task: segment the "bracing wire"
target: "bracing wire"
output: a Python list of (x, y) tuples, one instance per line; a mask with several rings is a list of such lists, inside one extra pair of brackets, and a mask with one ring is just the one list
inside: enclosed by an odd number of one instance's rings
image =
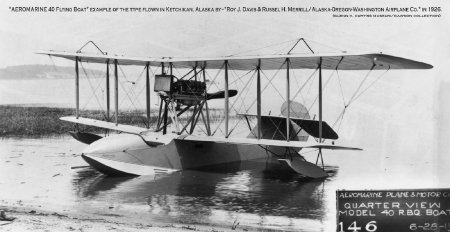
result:
[[(338, 132), (340, 130), (344, 117), (346, 110), (350, 105), (350, 104), (354, 102), (358, 99), (369, 89), (378, 81), (390, 70), (390, 65), (384, 72), (377, 77), (368, 85), (363, 90), (358, 93), (355, 91), (356, 92), (352, 95), (355, 96), (352, 101), (350, 101), (347, 103), (344, 102), (344, 108), (336, 120), (333, 125), (333, 128), (339, 122), (338, 128)], [(362, 88), (359, 88), (356, 90), (360, 90)], [(365, 78), (364, 80), (361, 82), (365, 82)], [(362, 84), (359, 85), (362, 86)]]
[[(325, 90), (329, 83), (331, 79), (334, 74), (334, 73), (333, 71), (325, 82), (322, 88), (322, 90)], [(317, 101), (319, 96), (317, 95), (314, 100), (311, 104), (308, 109), (308, 113), (309, 112)]]
[[(240, 94), (238, 95), (236, 100), (233, 101), (230, 108), (236, 113), (239, 113), (239, 108), (237, 111), (235, 107), (234, 107), (237, 102), (237, 99), (244, 93), (243, 91), (238, 93)], [(222, 118), (220, 122), (217, 126), (213, 133), (211, 134), (214, 135), (219, 129), (221, 130), (220, 128), (225, 119), (226, 118)], [(250, 79), (249, 79), (244, 87), (244, 89), (246, 88), (251, 81), (252, 79), (253, 81), (254, 74), (253, 74)], [(244, 75), (247, 75), (251, 72), (248, 72)], [(242, 76), (238, 78), (242, 78), (245, 76)], [(229, 133), (230, 135), (232, 131), (229, 131)], [(217, 87), (218, 87), (216, 83), (214, 83)], [(247, 93), (249, 91), (248, 89)], [(227, 134), (226, 136), (228, 136)], [(239, 121), (238, 122), (239, 124)]]
[(95, 43), (96, 42), (90, 41), (89, 41), (85, 43), (81, 48), (77, 50), (77, 53), (81, 53), (81, 50), (89, 44), (93, 44), (95, 47), (97, 49), (104, 55), (108, 53), (102, 51)]
[[(272, 80), (276, 77), (282, 68), (285, 64), (285, 61), (271, 78), (270, 77), (268, 84), (267, 82), (263, 88), (262, 87), (261, 94), (264, 93), (264, 92), (270, 84)], [(251, 107), (255, 104), (257, 100), (255, 99), (254, 99), (247, 110), (246, 110), (245, 114), (247, 114)]]
[(380, 79), (390, 70), (390, 65), (387, 70), (380, 75), (373, 81), (363, 90), (355, 97), (354, 101), (355, 101), (362, 95)]
[(373, 70), (373, 69), (375, 66), (375, 65), (374, 63), (371, 69), (370, 69), (361, 82), (349, 100), (347, 104), (347, 106), (352, 103), (362, 87), (370, 75)]
[[(137, 83), (140, 83), (140, 81), (143, 75), (145, 70), (146, 70), (146, 67), (144, 67), (138, 76), (138, 78), (133, 82), (134, 84), (132, 86), (129, 90), (131, 94), (133, 98), (133, 101), (139, 102), (138, 99), (139, 97), (146, 88), (145, 86), (141, 88), (141, 90), (136, 93), (135, 92), (134, 90)], [(128, 111), (131, 111), (131, 105), (128, 109)]]
[[(236, 104), (238, 100), (238, 99), (242, 99), (240, 100), (244, 103), (236, 110), (233, 106), (233, 110), (236, 112), (234, 113), (239, 113), (243, 106), (244, 108), (246, 107), (243, 99), (245, 99), (250, 92), (250, 88), (247, 88), (248, 84), (253, 82), (253, 81), (256, 76), (254, 72), (253, 74), (244, 86), (243, 89), (248, 89), (245, 93), (244, 97), (237, 97), (233, 104), (232, 105)], [(241, 117), (239, 117), (239, 119), (236, 124), (232, 127), (229, 133), (230, 136), (233, 131), (234, 131), (241, 121), (243, 121), (243, 118)], [(241, 95), (244, 94), (244, 91), (243, 91)]]
[[(139, 102), (135, 103), (134, 103), (129, 91), (131, 91), (134, 87), (134, 82), (129, 81), (125, 73), (121, 67), (121, 66), (118, 65), (120, 71), (127, 83), (132, 83), (133, 85), (128, 92), (125, 86), (124, 86), (122, 82), (119, 82), (122, 89), (125, 93), (126, 96), (121, 99), (123, 100), (119, 103), (123, 104), (125, 99), (127, 98), (131, 101), (130, 102), (136, 111), (138, 111), (138, 107), (136, 105), (137, 104), (139, 104), (139, 107), (143, 108), (142, 107)], [(131, 94), (132, 96), (132, 91)]]
[[(299, 94), (302, 98), (303, 102), (304, 105), (306, 101), (304, 97), (301, 93), (301, 92), (309, 81), (313, 78), (318, 70), (319, 69), (315, 69), (314, 71), (305, 81), (302, 86), (300, 86), (298, 90), (294, 95), (292, 98), (292, 99), (296, 99)], [(297, 78), (295, 76), (295, 74), (293, 74), (295, 81)]]
[(80, 65), (82, 69), (84, 74), (85, 74), (86, 78), (88, 81), (90, 87), (92, 91), (92, 93), (90, 97), (88, 98), (88, 102), (84, 105), (83, 109), (85, 109), (89, 103), (92, 98), (92, 96), (95, 96), (95, 98), (99, 106), (103, 113), (105, 118), (106, 118), (106, 113), (103, 111), (105, 111), (96, 93), (101, 83), (98, 83), (96, 88), (95, 86), (95, 89), (89, 77), (89, 75), (86, 70), (82, 62), (80, 62)]
[(253, 52), (261, 50), (272, 47), (278, 46), (283, 44), (290, 43), (297, 40), (298, 39), (293, 39), (295, 40), (290, 40), (274, 44), (267, 45), (267, 46), (254, 49), (248, 50), (242, 52), (236, 53), (235, 53), (227, 56), (229, 57), (236, 56), (241, 54), (250, 53), (248, 52)]

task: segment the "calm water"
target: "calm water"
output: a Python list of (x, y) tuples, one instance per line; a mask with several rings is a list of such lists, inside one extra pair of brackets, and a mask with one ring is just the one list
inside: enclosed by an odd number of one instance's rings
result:
[(71, 167), (86, 165), (79, 155), (80, 151), (84, 145), (69, 138), (31, 139), (7, 139), (1, 141), (0, 149), (1, 153), (0, 168), (2, 178), (0, 182), (0, 199), (7, 205), (16, 204), (41, 207), (47, 209), (96, 213), (107, 215), (123, 215), (136, 214), (147, 222), (186, 223), (231, 226), (236, 221), (242, 226), (283, 230), (314, 229), (333, 226), (333, 217), (330, 211), (333, 204), (326, 199), (335, 197), (333, 191), (328, 189), (338, 173), (333, 167), (329, 167), (333, 176), (325, 181), (306, 181), (294, 176), (280, 177), (273, 173), (265, 171), (265, 160), (230, 164), (226, 166), (199, 171), (189, 170), (161, 176), (145, 176), (133, 178), (116, 178), (103, 176), (90, 168), (71, 169)]

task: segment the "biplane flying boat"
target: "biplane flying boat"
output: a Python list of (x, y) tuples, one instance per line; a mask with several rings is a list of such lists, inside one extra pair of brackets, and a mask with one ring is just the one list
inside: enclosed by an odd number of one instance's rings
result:
[[(82, 158), (94, 168), (107, 175), (150, 175), (253, 159), (271, 157), (277, 160), (281, 167), (308, 177), (323, 178), (329, 176), (325, 170), (322, 154), (322, 150), (362, 150), (358, 148), (334, 144), (339, 136), (322, 117), (322, 70), (382, 70), (405, 69), (431, 69), (432, 65), (412, 60), (380, 53), (354, 54), (343, 53), (337, 54), (293, 54), (246, 56), (235, 56), (204, 58), (144, 58), (110, 55), (105, 53), (97, 54), (69, 52), (46, 51), (37, 53), (72, 60), (75, 66), (76, 100), (76, 112), (74, 116), (60, 118), (66, 121), (118, 131), (123, 133), (102, 137), (91, 133), (73, 132), (73, 136), (83, 142), (89, 144), (82, 153)], [(150, 123), (150, 79), (154, 78), (153, 90), (158, 94), (160, 100), (158, 119), (154, 128), (125, 125), (118, 123), (118, 78), (118, 65), (144, 66), (146, 71), (146, 117)], [(79, 105), (79, 62), (106, 64), (107, 96), (107, 112), (109, 116), (109, 74), (109, 66), (113, 65), (114, 97), (114, 120), (99, 120), (81, 117)], [(252, 114), (238, 114), (239, 117), (256, 119), (256, 126), (252, 127), (248, 124), (251, 133), (245, 138), (230, 136), (230, 98), (239, 97), (237, 90), (229, 89), (229, 70), (252, 71), (256, 73), (256, 112)], [(318, 69), (318, 119), (311, 119), (307, 111), (290, 99), (290, 72), (297, 69)], [(269, 115), (262, 115), (261, 84), (261, 70), (284, 70), (287, 89), (281, 116)], [(213, 99), (224, 99), (224, 112), (224, 136), (212, 136), (208, 102)], [(207, 93), (205, 70), (219, 70), (223, 72), (222, 77), (224, 82), (223, 91)], [(318, 149), (316, 163), (309, 162), (298, 152), (302, 149)], [(174, 76), (173, 70), (174, 66), (188, 70), (187, 74), (181, 77)], [(192, 133), (202, 120), (206, 130), (203, 136)], [(158, 67), (159, 73), (151, 77), (149, 67)], [(183, 121), (178, 118), (183, 114), (188, 114), (188, 120)], [(308, 137), (315, 137), (315, 142), (308, 141)]]

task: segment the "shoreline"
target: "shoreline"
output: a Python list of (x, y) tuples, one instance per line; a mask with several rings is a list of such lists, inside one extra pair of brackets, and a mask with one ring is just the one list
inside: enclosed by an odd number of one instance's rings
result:
[(123, 215), (113, 215), (109, 216), (103, 215), (97, 215), (86, 213), (59, 212), (28, 206), (7, 206), (0, 203), (0, 211), (4, 211), (7, 218), (15, 218), (11, 221), (0, 220), (0, 231), (84, 231), (82, 232), (110, 231), (132, 232), (145, 230), (166, 232), (173, 231), (196, 231), (205, 232), (246, 231), (253, 231), (243, 227), (229, 228), (203, 225), (185, 224), (172, 223), (166, 224), (151, 222), (151, 223)]
[[(104, 133), (105, 129), (90, 126), (80, 125), (76, 128), (74, 123), (64, 121), (60, 120), (61, 117), (74, 115), (75, 109), (70, 108), (36, 105), (18, 105), (13, 104), (9, 105), (0, 105), (0, 138), (37, 138), (68, 135), (68, 132), (74, 130), (95, 133)], [(147, 121), (144, 109), (139, 111), (119, 112), (118, 124), (122, 124), (146, 128)], [(92, 110), (84, 110), (80, 112), (80, 117), (84, 117), (93, 119), (106, 121), (106, 116), (104, 111)], [(221, 109), (210, 109), (210, 118), (211, 122), (218, 122), (222, 116)], [(152, 110), (150, 121), (150, 125), (156, 125), (158, 113)], [(179, 118), (182, 121), (188, 121), (188, 116)], [(113, 118), (112, 112), (109, 118)]]
[[(61, 117), (74, 115), (74, 109), (66, 108), (39, 106), (15, 105), (0, 105), (0, 128), (0, 138), (34, 138), (58, 136), (66, 135), (68, 131), (74, 130), (76, 126), (72, 123), (63, 121), (59, 119)], [(141, 112), (119, 113), (119, 123), (133, 125), (142, 127), (145, 120), (145, 118)], [(99, 110), (84, 110), (80, 116), (100, 120), (104, 120), (105, 116), (103, 112)], [(104, 129), (98, 128), (94, 128), (87, 126), (79, 125), (79, 131), (87, 131), (95, 133), (99, 133), (104, 132)], [(152, 118), (151, 121), (156, 121), (156, 118)]]

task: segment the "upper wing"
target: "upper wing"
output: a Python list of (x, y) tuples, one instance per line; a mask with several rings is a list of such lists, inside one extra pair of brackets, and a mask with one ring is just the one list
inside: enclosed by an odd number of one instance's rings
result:
[(322, 69), (339, 70), (360, 70), (381, 69), (431, 69), (433, 66), (429, 64), (399, 57), (379, 53), (357, 54), (349, 54), (345, 53), (337, 54), (304, 54), (282, 55), (248, 56), (235, 56), (206, 58), (170, 58), (127, 57), (125, 56), (78, 53), (46, 51), (36, 53), (73, 60), (77, 59), (82, 62), (101, 63), (113, 63), (116, 59), (118, 64), (123, 65), (142, 65), (159, 66), (163, 63), (168, 66), (170, 62), (175, 66), (181, 68), (204, 67), (208, 69), (220, 69), (224, 66), (224, 62), (228, 60), (229, 69), (240, 70), (250, 70), (255, 69), (260, 60), (260, 68), (264, 70), (276, 70), (282, 68), (287, 58), (290, 58), (290, 69), (316, 69), (322, 57)]

